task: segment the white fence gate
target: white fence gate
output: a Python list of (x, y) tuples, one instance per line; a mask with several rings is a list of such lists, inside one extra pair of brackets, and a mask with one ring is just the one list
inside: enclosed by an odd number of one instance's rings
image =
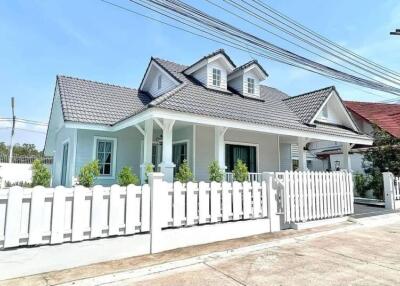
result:
[(279, 181), (284, 190), (282, 199), (284, 212), (284, 219), (286, 223), (296, 223), (338, 217), (354, 213), (354, 199), (352, 173), (343, 172), (285, 172)]
[(400, 177), (398, 177), (394, 176), (391, 172), (386, 172), (384, 173), (383, 174), (384, 186), (384, 190), (385, 208), (396, 210), (400, 209)]

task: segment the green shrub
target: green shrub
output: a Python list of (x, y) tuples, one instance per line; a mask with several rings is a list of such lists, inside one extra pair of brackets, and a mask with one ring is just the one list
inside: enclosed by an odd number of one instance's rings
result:
[(32, 186), (32, 184), (28, 182), (24, 181), (19, 181), (15, 182), (5, 181), (5, 187), (8, 188), (15, 186), (19, 186), (21, 187), (28, 188)]
[(212, 161), (210, 165), (208, 167), (209, 177), (209, 181), (222, 182), (224, 177), (224, 172), (221, 170), (217, 161)]
[(92, 187), (94, 183), (95, 178), (100, 175), (100, 171), (99, 164), (97, 160), (96, 160), (87, 164), (80, 169), (79, 178), (79, 184), (86, 187)]
[(248, 169), (245, 163), (244, 164), (241, 160), (237, 160), (234, 167), (233, 174), (234, 180), (239, 182), (243, 182), (247, 180), (248, 180)]
[(187, 160), (185, 160), (181, 163), (183, 164), (180, 164), (178, 172), (176, 174), (176, 180), (180, 181), (182, 183), (186, 183), (193, 180), (193, 175), (188, 165)]
[(40, 160), (36, 159), (33, 163), (32, 168), (32, 187), (37, 186), (49, 187), (50, 185), (51, 175), (49, 170), (48, 169)]
[(145, 182), (148, 183), (148, 174), (154, 172), (154, 168), (153, 164), (149, 163), (145, 166)]
[(122, 186), (127, 186), (130, 184), (139, 185), (139, 178), (133, 172), (131, 167), (126, 166), (122, 168), (118, 176), (118, 184)]
[(360, 197), (365, 197), (366, 193), (368, 189), (367, 183), (368, 181), (366, 176), (360, 173), (356, 173), (354, 176), (354, 183), (355, 189), (357, 193)]

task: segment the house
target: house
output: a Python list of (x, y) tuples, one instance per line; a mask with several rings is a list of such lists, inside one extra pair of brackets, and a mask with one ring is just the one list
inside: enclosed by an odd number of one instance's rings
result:
[[(372, 137), (374, 130), (374, 125), (396, 138), (400, 138), (400, 104), (391, 104), (367, 102), (345, 101), (345, 105), (350, 112), (354, 120), (362, 132)], [(329, 146), (326, 144), (314, 145), (315, 154), (318, 159), (323, 162), (322, 165), (333, 169), (341, 168), (343, 165), (342, 159), (343, 155), (341, 148), (341, 143), (336, 143)], [(371, 147), (360, 144), (351, 147), (349, 158), (350, 157), (352, 169), (355, 172), (364, 173), (364, 153)]]
[(123, 166), (131, 166), (144, 183), (146, 165), (151, 163), (164, 174), (167, 181), (172, 181), (180, 164), (186, 159), (192, 170), (197, 181), (208, 180), (208, 165), (215, 159), (228, 176), (238, 158), (245, 162), (254, 180), (260, 172), (292, 170), (291, 145), (298, 145), (299, 170), (307, 170), (306, 149), (311, 142), (327, 141), (343, 143), (346, 157), (351, 144), (371, 145), (373, 141), (369, 136), (362, 134), (347, 110), (334, 86), (291, 97), (275, 88), (260, 84), (269, 77), (267, 71), (255, 60), (237, 67), (224, 50), (218, 50), (187, 66), (157, 58), (151, 58), (138, 89), (119, 86), (65, 76), (57, 77), (44, 154), (54, 156), (53, 173), (53, 184), (70, 186), (83, 165), (96, 158), (100, 164), (100, 175), (97, 179), (96, 184), (110, 185), (116, 182), (117, 174)]

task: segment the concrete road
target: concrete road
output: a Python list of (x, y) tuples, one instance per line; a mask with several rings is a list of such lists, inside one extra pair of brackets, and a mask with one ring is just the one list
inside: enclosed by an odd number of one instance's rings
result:
[(320, 237), (309, 240), (300, 240), (286, 245), (226, 258), (214, 260), (146, 276), (139, 278), (124, 280), (107, 285), (210, 285), (345, 285), (400, 285), (400, 222), (382, 226), (366, 227)]

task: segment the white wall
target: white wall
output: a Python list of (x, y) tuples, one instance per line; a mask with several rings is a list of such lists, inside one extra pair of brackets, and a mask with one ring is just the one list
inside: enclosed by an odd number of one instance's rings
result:
[[(152, 63), (148, 72), (147, 77), (142, 87), (144, 91), (148, 92), (154, 97), (156, 97), (164, 93), (169, 91), (175, 87), (177, 86), (176, 82), (172, 80), (170, 76), (165, 72), (160, 70), (160, 69), (157, 65)], [(158, 89), (158, 76), (161, 75), (161, 87), (162, 88)]]
[[(208, 64), (207, 67), (208, 74), (207, 77), (208, 77), (207, 86), (210, 88), (217, 89), (225, 91), (227, 90), (227, 72), (224, 66), (221, 62), (221, 60), (217, 60)], [(213, 68), (216, 68), (221, 70), (221, 82), (220, 87), (217, 87), (213, 86)]]
[(32, 180), (32, 164), (18, 164), (0, 163), (0, 177), (2, 181), (3, 187), (5, 183), (5, 181), (8, 181), (12, 183), (21, 182), (26, 182), (30, 183)]

